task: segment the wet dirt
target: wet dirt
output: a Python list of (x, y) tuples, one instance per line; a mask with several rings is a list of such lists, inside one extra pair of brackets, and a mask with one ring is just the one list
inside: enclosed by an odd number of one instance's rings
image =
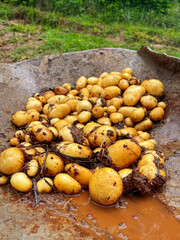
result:
[(44, 202), (41, 201), (38, 207), (33, 208), (32, 197), (18, 195), (6, 186), (0, 188), (0, 204), (1, 208), (0, 215), (0, 239), (79, 239), (176, 239), (180, 238), (178, 234), (179, 222), (168, 212), (170, 211), (178, 220), (180, 216), (180, 140), (179, 133), (180, 127), (179, 120), (180, 108), (179, 104), (180, 96), (180, 60), (176, 58), (156, 53), (144, 46), (139, 52), (123, 49), (101, 49), (72, 53), (63, 54), (55, 56), (46, 56), (41, 58), (33, 59), (13, 64), (0, 64), (0, 87), (1, 91), (0, 112), (0, 151), (9, 146), (8, 140), (12, 137), (15, 129), (10, 120), (12, 114), (18, 110), (23, 109), (28, 96), (45, 88), (52, 88), (57, 85), (67, 82), (75, 83), (78, 77), (82, 75), (87, 77), (94, 76), (98, 76), (105, 71), (119, 71), (128, 66), (134, 69), (134, 75), (142, 80), (150, 78), (155, 78), (159, 79), (164, 83), (166, 91), (164, 99), (168, 105), (164, 119), (159, 125), (157, 125), (150, 131), (157, 142), (158, 147), (166, 154), (167, 158), (165, 165), (166, 171), (170, 179), (165, 185), (157, 194), (157, 198), (161, 200), (162, 204), (156, 198), (145, 196), (129, 196), (123, 199), (119, 207), (104, 208), (93, 204), (89, 198), (87, 193), (83, 193), (76, 197), (71, 198), (58, 194), (44, 195), (40, 196)]

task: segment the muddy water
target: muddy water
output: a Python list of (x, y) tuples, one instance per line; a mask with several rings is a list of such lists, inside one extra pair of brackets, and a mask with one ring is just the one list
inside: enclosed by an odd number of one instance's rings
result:
[(109, 207), (105, 207), (99, 206), (92, 202), (87, 191), (86, 191), (75, 197), (65, 197), (65, 201), (61, 199), (59, 200), (57, 195), (52, 198), (44, 197), (49, 210), (48, 211), (48, 219), (61, 217), (65, 217), (72, 221), (73, 227), (78, 226), (84, 229), (95, 239), (115, 239), (152, 240), (175, 240), (180, 239), (180, 222), (173, 217), (159, 200), (151, 196), (144, 196), (134, 195), (122, 198), (116, 205)]

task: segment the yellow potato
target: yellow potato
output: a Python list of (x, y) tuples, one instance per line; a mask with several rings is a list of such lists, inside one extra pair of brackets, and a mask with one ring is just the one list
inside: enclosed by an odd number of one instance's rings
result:
[(84, 186), (88, 186), (89, 184), (90, 179), (92, 175), (92, 173), (89, 169), (79, 165), (75, 163), (70, 163), (65, 166), (65, 171), (72, 177), (82, 185)]
[(65, 173), (61, 173), (57, 175), (56, 176), (54, 179), (54, 184), (58, 191), (64, 193), (68, 195), (72, 195), (77, 194), (81, 192), (81, 186), (79, 182), (78, 182), (73, 178), (69, 175)]
[(134, 106), (139, 101), (143, 94), (144, 95), (146, 91), (146, 89), (144, 87), (135, 85), (131, 85), (130, 87), (126, 89), (123, 95), (124, 104), (128, 105), (129, 106)]
[(91, 131), (95, 130), (95, 128), (102, 126), (96, 122), (90, 122), (86, 124), (83, 129), (83, 131), (87, 136)]
[(52, 191), (53, 182), (52, 179), (51, 179), (47, 177), (40, 179), (37, 183), (37, 189), (39, 193), (48, 193)]
[(66, 103), (62, 104), (54, 104), (54, 105), (48, 114), (48, 117), (53, 118), (59, 118), (61, 119), (65, 116), (70, 113), (71, 109), (68, 104), (64, 104)]
[(14, 124), (19, 127), (23, 127), (24, 126), (28, 123), (27, 112), (25, 111), (17, 111), (16, 113), (12, 115), (12, 120), (13, 124)]
[(31, 190), (33, 183), (32, 185), (32, 181), (25, 173), (21, 172), (16, 172), (18, 173), (14, 173), (11, 177), (10, 182), (12, 186), (12, 187), (21, 192), (27, 192)]
[(149, 116), (152, 121), (159, 121), (163, 118), (164, 114), (164, 109), (161, 107), (157, 107), (155, 108), (150, 112)]
[(149, 94), (150, 94), (158, 98), (162, 97), (164, 93), (164, 86), (161, 81), (160, 81), (156, 79), (149, 79), (151, 80), (147, 80), (144, 85), (144, 86)]
[(143, 107), (145, 107), (147, 109), (151, 109), (156, 107), (158, 103), (157, 99), (154, 97), (150, 95), (144, 95), (146, 96), (142, 96), (140, 100), (141, 103)]
[(76, 88), (79, 92), (79, 90), (86, 87), (87, 83), (87, 79), (83, 76), (82, 76), (79, 78), (78, 79), (76, 82)]
[(0, 158), (0, 172), (3, 174), (9, 175), (18, 171), (21, 169), (24, 163), (24, 157), (22, 152), (19, 148), (13, 147), (7, 149), (2, 152), (1, 151)]
[(135, 107), (123, 106), (124, 107), (120, 107), (118, 111), (119, 113), (123, 114), (124, 117), (130, 117), (131, 113), (138, 108)]
[(43, 111), (42, 110), (42, 103), (37, 99), (33, 97), (29, 98), (28, 98), (25, 108), (27, 109), (25, 110), (35, 109), (39, 112)]
[(38, 171), (39, 165), (38, 167), (38, 162), (34, 159), (33, 159), (28, 163), (27, 168), (28, 166), (27, 175), (31, 177), (32, 177), (36, 175)]
[(151, 128), (153, 124), (151, 120), (150, 119), (146, 119), (142, 121), (135, 125), (134, 128), (138, 131), (145, 131)]
[(6, 176), (0, 176), (0, 185), (3, 185), (7, 183), (8, 181), (8, 177)]
[(134, 110), (130, 115), (131, 120), (134, 122), (140, 122), (145, 116), (146, 109), (144, 108), (138, 108)]
[(114, 170), (110, 168), (102, 168), (98, 170), (92, 175), (92, 176), (89, 183), (89, 192), (92, 199), (97, 203), (101, 205), (108, 206), (114, 204), (119, 198), (122, 194), (123, 188), (123, 184), (121, 179), (118, 173)]
[(52, 141), (53, 139), (53, 135), (51, 131), (46, 127), (42, 125), (40, 126), (33, 126), (32, 129), (32, 133), (33, 133), (35, 137), (38, 142), (43, 142), (47, 143)]

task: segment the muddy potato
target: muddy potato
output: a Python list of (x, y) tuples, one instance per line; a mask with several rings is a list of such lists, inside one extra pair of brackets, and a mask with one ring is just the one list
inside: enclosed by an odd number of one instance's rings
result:
[(156, 107), (158, 103), (157, 99), (154, 97), (150, 95), (144, 95), (146, 96), (142, 96), (140, 100), (141, 103), (143, 107), (145, 107), (147, 109), (151, 109)]
[(69, 175), (65, 173), (61, 173), (57, 175), (56, 176), (54, 179), (54, 184), (58, 191), (64, 193), (68, 195), (72, 195), (77, 194), (81, 192), (81, 186), (79, 182), (74, 179), (74, 178)]
[(131, 77), (133, 78), (129, 79), (129, 84), (132, 85), (139, 85), (141, 81), (137, 78), (135, 77)]
[(121, 94), (121, 89), (119, 87), (115, 86), (111, 86), (104, 88), (104, 92), (103, 95), (105, 96), (102, 96), (106, 99), (111, 99)]
[(50, 143), (53, 139), (53, 133), (46, 127), (42, 125), (40, 126), (33, 126), (32, 128), (32, 132), (38, 142), (45, 143)]
[(152, 139), (148, 139), (150, 140), (143, 141), (139, 143), (140, 146), (147, 149), (154, 149), (156, 144), (157, 143), (152, 140)]
[(151, 120), (150, 119), (146, 119), (142, 121), (135, 125), (134, 128), (138, 131), (145, 131), (151, 128), (153, 124)]
[(43, 125), (49, 124), (49, 120), (48, 116), (44, 114), (40, 114), (39, 121), (43, 124), (45, 124)]
[(19, 146), (20, 150), (22, 151), (24, 156), (24, 160), (27, 161), (31, 160), (35, 157), (36, 153), (36, 151), (32, 144), (28, 143), (26, 143), (22, 142)]
[(41, 179), (37, 182), (37, 189), (39, 193), (48, 193), (52, 191), (53, 183), (52, 179), (47, 177), (45, 177)]
[(47, 91), (43, 93), (43, 95), (46, 99), (47, 100), (52, 97), (56, 95), (55, 94), (54, 92), (50, 90), (51, 91)]
[(36, 175), (38, 171), (38, 166), (39, 168), (38, 163), (35, 159), (32, 159), (27, 165), (27, 169), (28, 167), (27, 171), (27, 175), (31, 177), (35, 176)]
[(55, 94), (58, 95), (65, 95), (70, 91), (66, 90), (68, 89), (61, 86), (56, 86), (54, 90)]
[(130, 115), (131, 120), (134, 122), (139, 122), (145, 117), (146, 109), (144, 108), (138, 108), (134, 110)]
[(123, 106), (124, 107), (120, 107), (118, 111), (119, 113), (123, 114), (124, 117), (130, 117), (131, 113), (138, 108), (135, 107)]
[(59, 118), (61, 119), (65, 116), (69, 114), (71, 110), (68, 104), (55, 104), (52, 108), (48, 114), (48, 117), (53, 118)]
[(54, 127), (49, 127), (48, 129), (52, 132), (53, 136), (53, 138), (57, 138), (58, 136), (58, 132), (56, 128)]
[(61, 119), (58, 118), (53, 118), (50, 120), (50, 124), (53, 126), (55, 126), (53, 125)]
[(37, 99), (33, 97), (29, 98), (28, 99), (25, 107), (26, 109), (26, 111), (31, 109), (35, 109), (39, 112), (41, 112), (43, 107), (42, 108), (42, 103)]
[(89, 169), (79, 165), (75, 163), (70, 163), (65, 166), (65, 170), (66, 172), (83, 186), (88, 186), (89, 184), (90, 179), (93, 174), (92, 173)]
[(123, 169), (118, 172), (121, 178), (121, 179), (125, 178), (130, 174), (131, 174), (133, 170), (129, 168), (125, 168)]
[(8, 177), (6, 176), (0, 176), (0, 185), (3, 185), (7, 183), (8, 181)]
[(98, 128), (93, 131), (88, 135), (88, 139), (90, 143), (93, 147), (99, 147), (103, 146), (104, 147), (108, 145), (110, 143), (116, 140), (117, 135), (115, 130), (114, 128), (110, 126), (105, 125)]
[(149, 114), (150, 119), (153, 121), (159, 121), (163, 118), (164, 114), (164, 109), (161, 107), (157, 107), (153, 109)]
[(86, 88), (82, 88), (79, 92), (79, 97), (80, 95), (81, 99), (86, 100), (88, 100), (90, 95), (90, 93), (88, 89)]
[(11, 177), (10, 182), (12, 186), (12, 187), (21, 192), (27, 192), (31, 190), (32, 188), (32, 181), (25, 173), (21, 172), (16, 172), (18, 173), (14, 173)]
[(156, 79), (149, 79), (151, 80), (147, 80), (144, 85), (145, 88), (148, 93), (158, 98), (161, 98), (163, 96), (164, 92), (164, 86), (161, 81), (160, 81)]
[(76, 87), (75, 88), (79, 91), (81, 89), (86, 87), (88, 81), (87, 81), (86, 77), (82, 76), (79, 78), (78, 79), (76, 82)]
[(107, 125), (111, 126), (111, 120), (107, 117), (102, 117), (98, 119), (97, 122), (98, 123), (102, 125)]
[(72, 115), (68, 115), (63, 119), (65, 120), (73, 125), (73, 124), (77, 123), (77, 116)]
[(18, 126), (16, 127), (21, 127), (25, 126), (28, 122), (27, 113), (26, 111), (18, 111), (14, 114), (13, 114), (11, 119), (14, 125)]
[(88, 122), (91, 118), (91, 113), (88, 111), (83, 111), (79, 113), (77, 117), (78, 122), (83, 124)]
[(118, 130), (119, 129), (115, 130), (118, 132), (118, 137), (121, 138), (126, 138), (124, 137), (130, 138), (128, 137), (132, 138), (138, 135), (138, 134), (135, 128), (129, 127), (125, 127), (127, 128), (123, 128)]
[(111, 113), (109, 117), (111, 121), (113, 124), (117, 124), (123, 121), (123, 115), (120, 113)]
[(40, 117), (40, 113), (35, 109), (31, 109), (27, 111), (27, 117), (28, 123), (29, 123), (33, 121), (38, 121)]
[(111, 161), (112, 166), (113, 166), (118, 169), (121, 169), (129, 166), (136, 161), (137, 161), (141, 154), (141, 148), (139, 144), (133, 140), (131, 139), (126, 139), (124, 140), (119, 140), (117, 141), (113, 144), (108, 147), (107, 148), (108, 153), (107, 156)]
[(58, 144), (57, 145), (57, 149), (59, 153), (68, 156), (66, 157), (84, 158), (91, 158), (92, 156), (92, 150), (86, 146), (80, 144), (68, 142), (66, 141), (67, 142), (62, 142)]
[[(57, 175), (57, 174), (62, 172), (64, 168), (64, 163), (62, 159), (58, 156), (54, 154), (50, 153), (47, 154), (47, 158), (45, 153), (40, 156), (39, 155), (38, 161), (41, 167), (42, 167), (44, 162), (45, 161), (44, 169), (44, 174), (47, 176), (49, 176), (53, 177)], [(46, 162), (45, 160), (45, 156), (46, 158)]]
[(21, 169), (24, 163), (24, 157), (22, 152), (19, 148), (13, 147), (7, 149), (2, 152), (1, 151), (0, 158), (0, 171), (2, 174), (9, 175), (18, 171)]
[(24, 141), (25, 137), (24, 131), (22, 130), (17, 130), (14, 135), (14, 136), (20, 140), (20, 141)]
[(97, 203), (104, 206), (108, 206), (114, 204), (119, 198), (122, 194), (123, 190), (123, 184), (121, 179), (118, 173), (114, 170), (110, 168), (102, 168), (98, 170), (97, 170), (92, 176), (89, 183), (89, 192), (92, 199)]
[(123, 95), (124, 104), (129, 105), (127, 106), (132, 106), (136, 105), (142, 96), (143, 95), (145, 94), (146, 90), (144, 87), (135, 85), (131, 85), (130, 87), (126, 89)]

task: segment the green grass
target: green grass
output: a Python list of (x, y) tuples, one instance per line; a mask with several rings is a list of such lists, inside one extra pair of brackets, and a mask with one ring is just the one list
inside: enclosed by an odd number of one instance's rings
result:
[[(36, 57), (47, 54), (56, 54), (65, 52), (78, 51), (90, 49), (110, 47), (126, 48), (135, 50), (140, 48), (143, 45), (149, 45), (153, 50), (175, 56), (180, 58), (180, 20), (177, 20), (180, 18), (179, 5), (169, 10), (168, 15), (164, 16), (152, 15), (155, 13), (151, 12), (147, 13), (142, 11), (141, 15), (133, 17), (133, 9), (126, 9), (121, 14), (122, 21), (114, 21), (104, 20), (105, 16), (107, 17), (109, 13), (96, 15), (93, 17), (89, 15), (82, 14), (78, 16), (64, 16), (60, 13), (40, 11), (41, 10), (28, 7), (16, 6), (16, 7), (5, 4), (1, 4), (0, 9), (0, 24), (5, 25), (5, 27), (0, 30), (0, 43), (6, 44), (11, 47), (9, 51), (3, 51), (0, 49), (0, 62), (7, 61), (19, 61), (27, 58)], [(136, 15), (141, 14), (136, 11)], [(133, 20), (137, 18), (137, 22)], [(153, 16), (148, 16), (149, 13)]]

